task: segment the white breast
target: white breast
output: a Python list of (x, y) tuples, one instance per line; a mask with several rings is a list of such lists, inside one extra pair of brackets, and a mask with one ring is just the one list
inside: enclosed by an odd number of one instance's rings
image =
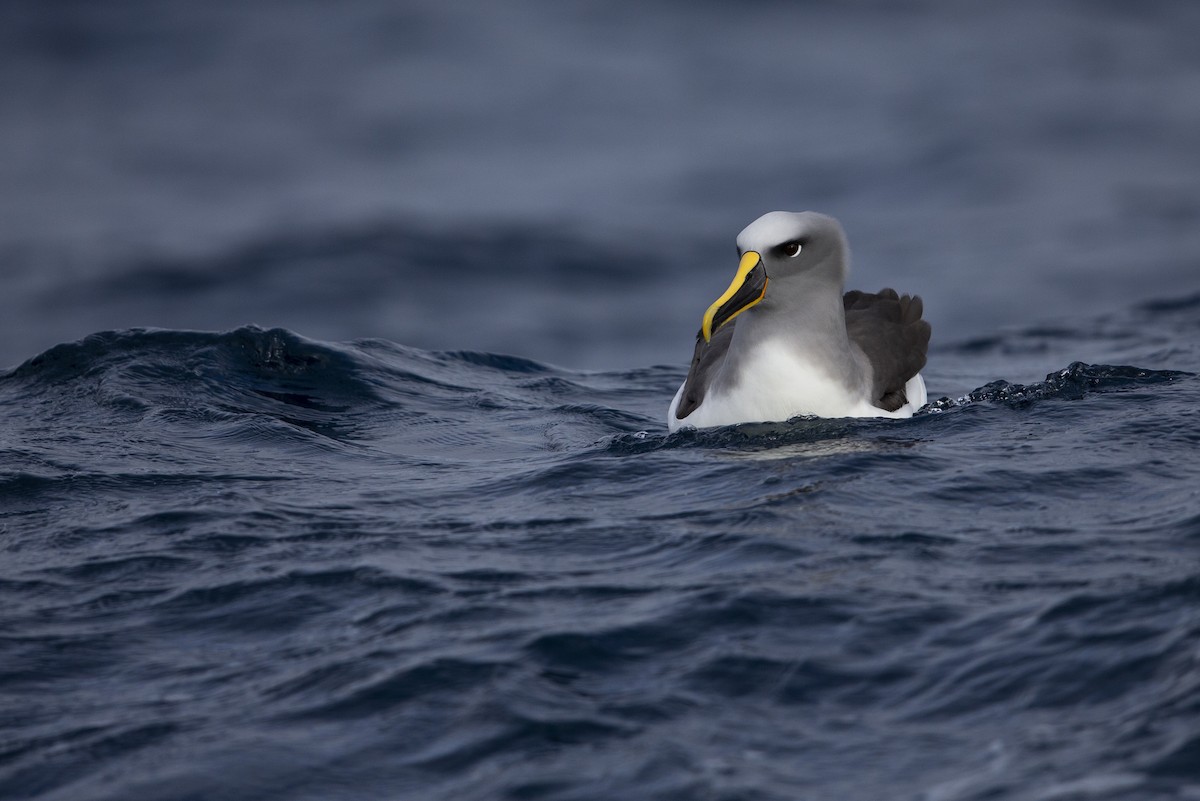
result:
[(848, 417), (909, 417), (926, 402), (925, 384), (918, 374), (905, 385), (909, 403), (892, 413), (871, 405), (867, 396), (853, 392), (843, 382), (832, 377), (823, 367), (792, 349), (773, 343), (763, 343), (753, 351), (739, 368), (740, 379), (729, 389), (711, 389), (699, 407), (683, 421), (674, 416), (684, 389), (681, 385), (668, 411), (668, 426), (671, 432), (684, 427), (706, 428), (749, 422), (785, 421), (797, 416), (808, 415), (831, 418)]

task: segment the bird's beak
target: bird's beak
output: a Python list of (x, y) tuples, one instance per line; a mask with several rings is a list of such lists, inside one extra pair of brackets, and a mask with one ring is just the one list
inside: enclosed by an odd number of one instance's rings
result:
[(703, 318), (701, 332), (706, 342), (710, 341), (713, 333), (723, 325), (762, 300), (766, 291), (768, 280), (760, 254), (754, 251), (748, 251), (742, 256), (738, 269), (730, 286), (707, 310)]

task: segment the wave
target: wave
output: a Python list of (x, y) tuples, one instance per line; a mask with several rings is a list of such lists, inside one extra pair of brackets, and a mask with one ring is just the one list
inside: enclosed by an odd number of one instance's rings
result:
[(431, 352), (374, 339), (338, 344), (315, 342), (287, 330), (246, 327), (223, 333), (146, 329), (103, 332), (55, 347), (0, 375), (0, 402), (44, 418), (124, 422), (152, 416), (163, 423), (200, 428), (221, 439), (247, 439), (260, 442), (304, 436), (347, 446), (383, 441), (462, 452), (485, 445), (487, 438), (523, 448), (535, 443), (550, 450), (599, 448), (612, 455), (633, 455), (661, 449), (759, 449), (822, 443), (854, 436), (905, 432), (925, 418), (983, 404), (1025, 410), (1043, 402), (1078, 400), (1090, 395), (1149, 388), (1195, 378), (1193, 372), (1074, 362), (1029, 385), (995, 380), (957, 398), (943, 397), (929, 403), (910, 421), (796, 419), (787, 423), (746, 424), (705, 431), (685, 430), (668, 436), (659, 418), (670, 394), (682, 377), (682, 368), (659, 367), (613, 372), (576, 372), (515, 356), (471, 351)]
[(1135, 387), (1174, 382), (1195, 377), (1194, 373), (1174, 370), (1152, 370), (1130, 366), (1097, 365), (1075, 362), (1065, 368), (1048, 374), (1044, 381), (1028, 385), (1016, 384), (1003, 380), (994, 381), (958, 399), (941, 398), (928, 404), (921, 410), (922, 414), (938, 413), (976, 403), (994, 403), (1016, 408), (1027, 407), (1038, 401), (1053, 400), (1078, 400), (1088, 394), (1121, 391)]

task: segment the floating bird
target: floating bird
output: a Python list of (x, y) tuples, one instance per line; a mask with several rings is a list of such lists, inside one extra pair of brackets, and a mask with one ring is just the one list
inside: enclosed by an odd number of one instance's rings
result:
[(925, 365), (931, 327), (922, 317), (922, 299), (885, 289), (875, 294), (853, 291), (843, 294), (848, 252), (844, 233), (836, 219), (816, 212), (772, 212), (759, 217), (737, 236), (740, 264), (729, 288), (704, 313), (688, 377), (676, 393), (668, 412), (668, 429), (715, 427), (750, 422), (784, 421), (803, 414), (821, 417), (909, 417), (927, 401), (926, 388), (919, 372)]

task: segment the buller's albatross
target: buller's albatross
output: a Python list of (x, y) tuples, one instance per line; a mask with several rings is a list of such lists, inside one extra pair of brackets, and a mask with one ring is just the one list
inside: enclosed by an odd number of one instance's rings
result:
[(767, 213), (746, 227), (736, 238), (741, 261), (731, 285), (705, 312), (688, 376), (671, 403), (668, 414), (669, 429), (714, 427), (747, 422), (784, 421), (803, 414), (824, 417), (909, 417), (928, 399), (920, 370), (924, 367), (931, 328), (922, 318), (922, 299), (885, 289), (876, 294), (843, 290), (847, 269), (847, 245), (839, 222), (816, 212), (773, 212)]

